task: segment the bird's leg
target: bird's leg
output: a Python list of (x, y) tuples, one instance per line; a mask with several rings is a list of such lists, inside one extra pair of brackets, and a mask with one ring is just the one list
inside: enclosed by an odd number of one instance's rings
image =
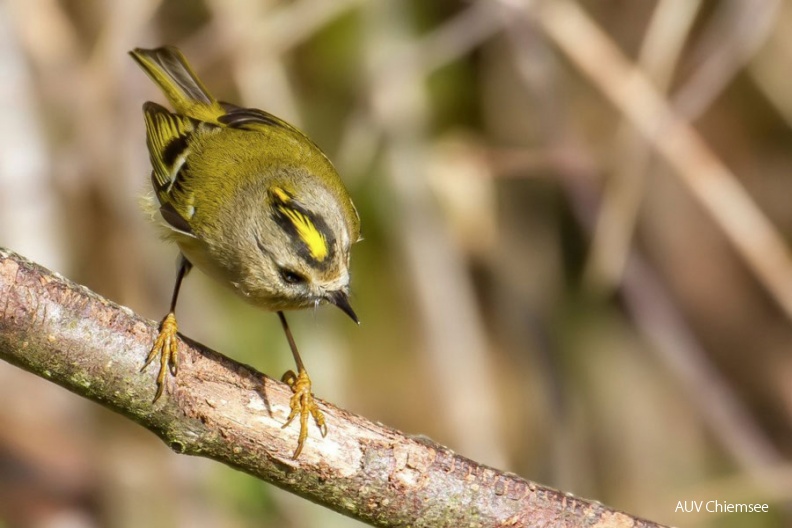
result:
[(308, 434), (308, 418), (312, 416), (323, 437), (327, 435), (327, 429), (324, 416), (318, 407), (311, 390), (311, 380), (304, 366), (283, 312), (279, 311), (278, 314), (285, 333), (297, 367), (297, 373), (288, 370), (282, 377), (282, 381), (289, 385), (294, 393), (290, 400), (290, 413), (282, 428), (287, 427), (299, 414), (300, 420), (300, 428), (297, 446), (292, 458), (297, 459), (301, 452)]
[(178, 340), (177, 336), (178, 328), (175, 316), (175, 309), (181, 284), (184, 278), (193, 266), (182, 254), (179, 263), (179, 268), (169, 312), (161, 321), (159, 333), (153, 345), (141, 370), (145, 370), (148, 366), (158, 355), (160, 359), (160, 366), (157, 378), (157, 390), (153, 401), (157, 401), (162, 395), (164, 390), (166, 373), (169, 369), (173, 376), (177, 375), (178, 365)]

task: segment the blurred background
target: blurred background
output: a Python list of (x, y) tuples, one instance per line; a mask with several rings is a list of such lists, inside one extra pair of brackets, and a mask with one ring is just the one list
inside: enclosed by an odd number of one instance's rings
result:
[[(289, 319), (319, 397), (410, 434), (426, 435), (470, 458), (656, 521), (691, 527), (792, 527), (792, 258), (788, 249), (792, 226), (792, 4), (774, 0), (547, 1), (365, 0), (2, 0), (0, 9), (0, 243), (156, 321), (166, 313), (176, 271), (177, 249), (164, 243), (137, 204), (150, 182), (141, 106), (145, 100), (166, 101), (126, 53), (134, 47), (179, 46), (216, 97), (268, 110), (305, 130), (335, 162), (360, 211), (365, 240), (353, 248), (353, 304), (363, 323), (358, 328), (331, 307), (292, 314)], [(209, 460), (176, 456), (147, 430), (5, 363), (0, 366), (0, 527), (253, 527), (353, 527), (359, 524)], [(194, 271), (183, 286), (178, 311), (181, 332), (277, 378), (293, 364), (275, 315), (253, 309)], [(769, 502), (770, 514), (675, 513), (679, 501)]]

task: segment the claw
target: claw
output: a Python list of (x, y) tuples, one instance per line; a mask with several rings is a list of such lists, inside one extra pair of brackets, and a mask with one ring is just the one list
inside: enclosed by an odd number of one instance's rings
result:
[(293, 392), (290, 402), (290, 413), (282, 428), (288, 427), (299, 413), (300, 421), (300, 428), (297, 445), (292, 459), (296, 460), (301, 453), (308, 435), (308, 419), (311, 415), (324, 438), (328, 432), (324, 416), (314, 399), (311, 389), (311, 381), (306, 371), (301, 369), (296, 375), (293, 371), (288, 371), (282, 376), (282, 381), (289, 385)]
[(157, 385), (157, 390), (153, 401), (156, 402), (162, 395), (164, 390), (166, 373), (169, 371), (175, 377), (178, 370), (178, 341), (177, 334), (178, 328), (175, 316), (171, 311), (162, 321), (160, 325), (160, 331), (153, 345), (141, 370), (145, 370), (159, 355), (160, 361), (160, 366), (156, 381)]

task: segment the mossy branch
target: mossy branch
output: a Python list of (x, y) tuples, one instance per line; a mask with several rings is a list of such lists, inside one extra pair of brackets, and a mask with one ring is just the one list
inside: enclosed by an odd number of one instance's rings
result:
[(169, 378), (166, 396), (153, 405), (155, 365), (142, 374), (140, 368), (157, 332), (155, 324), (7, 250), (0, 249), (0, 358), (132, 419), (157, 435), (177, 453), (209, 457), (346, 515), (377, 526), (448, 527), (465, 526), (600, 527), (656, 527), (660, 526), (476, 463), (434, 443), (413, 438), (320, 401), (330, 432), (325, 439), (313, 433), (298, 461), (291, 460), (297, 436), (297, 425), (282, 430), (291, 393), (289, 387), (183, 337), (179, 346), (180, 370), (177, 379)]

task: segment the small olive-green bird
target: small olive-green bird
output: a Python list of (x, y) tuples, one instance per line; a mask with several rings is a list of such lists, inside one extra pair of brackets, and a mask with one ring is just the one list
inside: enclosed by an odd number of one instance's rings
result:
[(294, 390), (285, 427), (299, 414), (301, 427), (293, 458), (298, 458), (307, 437), (309, 415), (313, 417), (323, 436), (327, 433), (324, 417), (313, 398), (310, 380), (291, 335), (283, 311), (316, 306), (325, 301), (335, 305), (357, 322), (357, 318), (348, 301), (350, 248), (359, 238), (359, 216), (338, 174), (324, 153), (301, 131), (267, 112), (220, 102), (210, 95), (177, 48), (163, 47), (154, 50), (136, 49), (129, 53), (162, 90), (175, 111), (147, 101), (143, 106), (152, 171), (151, 180), (157, 198), (151, 197), (151, 205), (159, 212), (167, 239), (175, 241), (182, 253), (169, 313), (162, 320), (159, 333), (143, 368), (159, 357), (160, 364), (155, 401), (162, 395), (168, 369), (175, 377), (178, 363), (175, 309), (181, 282), (194, 265), (238, 294), (253, 305), (278, 313), (296, 362), (297, 374), (289, 371), (282, 377)]

